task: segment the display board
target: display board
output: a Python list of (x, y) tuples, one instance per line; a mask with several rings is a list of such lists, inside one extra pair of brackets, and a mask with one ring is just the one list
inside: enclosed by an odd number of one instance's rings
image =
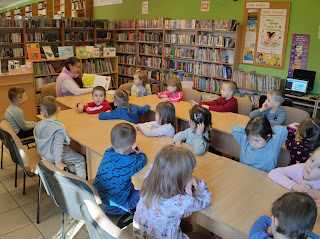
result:
[(290, 2), (257, 2), (245, 1), (244, 13), (242, 37), (241, 46), (241, 63), (283, 69), (284, 65), (289, 23), (290, 11)]

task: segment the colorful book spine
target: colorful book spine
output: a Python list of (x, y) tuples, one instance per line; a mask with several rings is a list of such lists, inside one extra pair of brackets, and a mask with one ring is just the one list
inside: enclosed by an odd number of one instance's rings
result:
[(133, 75), (135, 71), (135, 67), (131, 67), (130, 65), (130, 67), (123, 65), (119, 65), (118, 68), (118, 72), (119, 70), (118, 74), (120, 74), (128, 76), (133, 76)]
[(135, 53), (135, 45), (129, 44), (117, 44), (116, 48), (117, 52), (124, 53)]
[(153, 45), (143, 44), (139, 44), (138, 47), (138, 52), (139, 54), (154, 55), (162, 55), (162, 45)]
[(203, 33), (197, 37), (197, 45), (205, 46), (220, 47), (233, 48), (234, 46), (235, 40), (234, 40), (230, 37), (228, 37), (220, 35), (215, 35), (212, 33), (205, 33), (207, 32)]
[(221, 89), (223, 81), (205, 77), (195, 76), (194, 86), (200, 90), (206, 91), (214, 93), (219, 93)]
[(226, 79), (231, 80), (232, 74), (232, 66), (228, 66), (224, 65), (207, 63), (196, 62), (195, 67), (195, 74), (198, 75), (202, 75), (211, 77), (216, 78), (214, 77), (222, 78)]
[(116, 36), (116, 40), (121, 41), (135, 41), (135, 33), (133, 32), (126, 32), (122, 33), (117, 33)]
[(120, 55), (119, 57), (118, 55), (118, 60), (119, 64), (126, 64), (135, 65), (135, 63), (136, 57), (131, 55)]
[(162, 59), (160, 58), (154, 57), (142, 56), (138, 56), (138, 65), (141, 66), (149, 67), (154, 68), (161, 68), (162, 66)]
[(161, 32), (139, 32), (138, 37), (138, 41), (150, 42), (161, 43), (162, 43), (163, 37), (163, 33)]
[(135, 21), (120, 21), (116, 22), (116, 29), (134, 29), (135, 27)]
[(87, 73), (87, 74), (106, 73), (111, 73), (113, 72), (113, 68), (111, 62), (106, 59), (86, 59), (88, 60), (83, 60), (82, 65), (82, 74)]
[(224, 31), (235, 31), (236, 29), (236, 24), (237, 24), (236, 20), (199, 20), (198, 23), (199, 29), (202, 30), (217, 30)]
[(194, 57), (194, 50), (192, 49), (183, 48), (171, 47), (166, 47), (165, 50), (166, 57), (167, 56), (181, 58), (188, 58), (193, 59)]
[(42, 87), (43, 86), (49, 83), (51, 83), (56, 82), (57, 76), (48, 76), (44, 77), (39, 77), (35, 78), (35, 87), (36, 91), (40, 91)]
[(176, 19), (178, 20), (165, 20), (164, 26), (165, 24), (165, 29), (195, 29), (196, 27), (196, 20), (182, 20)]
[(138, 28), (145, 28), (152, 29), (150, 28), (157, 29), (163, 28), (163, 18), (158, 18), (160, 19), (148, 20), (138, 20)]
[(189, 73), (193, 73), (193, 63), (189, 62), (185, 62), (173, 60), (165, 60), (164, 63), (164, 67), (166, 70), (170, 70), (181, 71)]
[(180, 44), (184, 44), (193, 45), (195, 42), (195, 35), (191, 34), (183, 34), (179, 33), (179, 34), (172, 33), (170, 34), (165, 34), (165, 43)]
[(163, 81), (166, 82), (171, 79), (173, 78), (177, 78), (181, 80), (182, 81), (193, 81), (193, 77), (192, 74), (176, 73), (167, 73), (163, 75)]

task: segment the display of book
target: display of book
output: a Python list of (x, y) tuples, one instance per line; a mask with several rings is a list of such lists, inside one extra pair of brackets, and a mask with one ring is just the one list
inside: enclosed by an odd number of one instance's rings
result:
[(32, 61), (33, 60), (39, 60), (41, 59), (40, 46), (38, 43), (31, 43), (26, 45), (28, 54), (28, 59)]
[(61, 46), (63, 47), (58, 47), (59, 57), (60, 58), (66, 58), (73, 57), (74, 55), (73, 51), (73, 47), (71, 46)]

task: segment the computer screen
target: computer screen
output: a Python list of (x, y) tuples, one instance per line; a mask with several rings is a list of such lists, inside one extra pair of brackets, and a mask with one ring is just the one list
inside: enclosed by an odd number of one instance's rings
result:
[(287, 78), (286, 83), (285, 90), (292, 91), (300, 92), (305, 93), (307, 90), (308, 81), (304, 80), (289, 78)]
[(313, 89), (316, 72), (315, 71), (311, 71), (298, 69), (294, 69), (293, 73), (293, 77), (291, 78), (297, 79), (301, 79), (308, 80), (308, 85), (307, 90), (312, 91)]

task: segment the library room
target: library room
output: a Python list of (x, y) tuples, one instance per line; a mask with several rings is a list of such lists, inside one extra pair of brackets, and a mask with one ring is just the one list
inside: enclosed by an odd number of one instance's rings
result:
[(319, 238), (320, 232), (320, 69), (320, 21), (317, 17), (320, 4), (319, 0), (161, 0), (1, 0), (0, 5), (0, 132), (1, 149), (0, 170), (0, 239), (63, 239), (134, 238), (247, 239), (275, 238), (300, 239)]

